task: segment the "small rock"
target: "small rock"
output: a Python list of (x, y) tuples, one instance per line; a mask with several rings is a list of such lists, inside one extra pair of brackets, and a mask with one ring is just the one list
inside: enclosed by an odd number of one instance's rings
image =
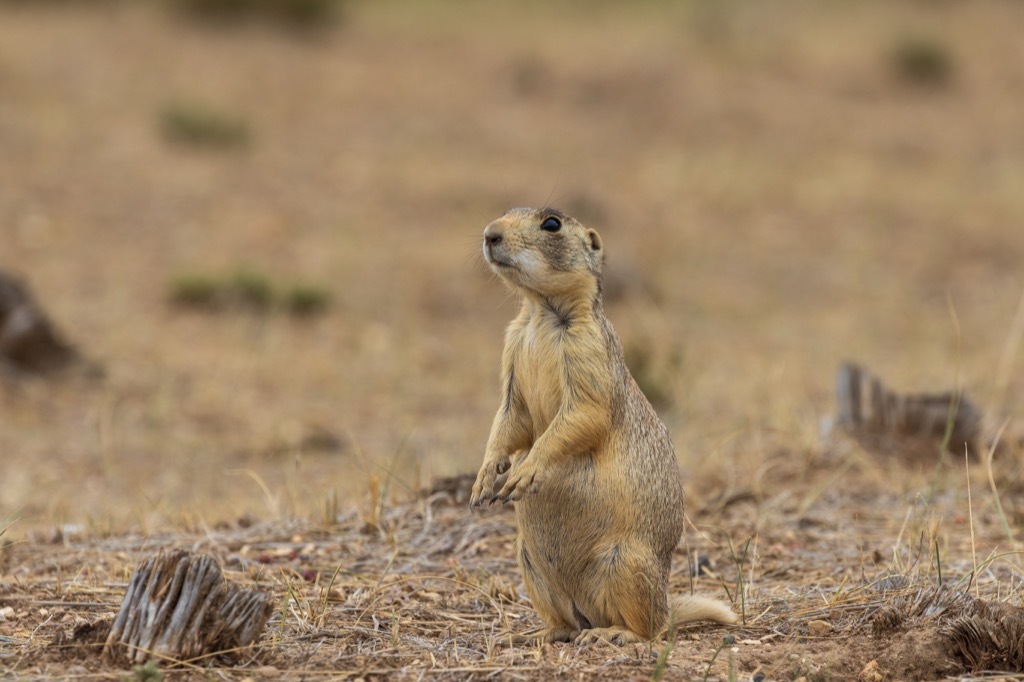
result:
[(861, 671), (858, 676), (858, 682), (884, 682), (885, 678), (876, 659), (872, 659)]
[(713, 567), (709, 558), (706, 554), (699, 554), (696, 561), (691, 566), (691, 576), (709, 575), (713, 569)]
[(816, 637), (822, 637), (831, 633), (834, 629), (831, 623), (823, 620), (812, 620), (807, 623), (808, 630), (810, 635)]
[(14, 608), (9, 606), (0, 608), (0, 620), (6, 620), (14, 615)]

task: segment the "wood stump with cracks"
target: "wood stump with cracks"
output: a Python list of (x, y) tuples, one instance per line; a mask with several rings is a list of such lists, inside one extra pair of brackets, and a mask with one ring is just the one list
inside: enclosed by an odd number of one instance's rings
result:
[(45, 373), (62, 369), (81, 359), (75, 349), (60, 335), (24, 284), (20, 280), (0, 271), (0, 368), (4, 365), (19, 371), (31, 373)]
[(931, 459), (938, 455), (940, 445), (947, 439), (946, 447), (949, 452), (962, 456), (965, 448), (976, 457), (986, 445), (983, 412), (966, 396), (957, 391), (929, 393), (900, 393), (892, 390), (880, 379), (856, 363), (844, 363), (836, 374), (836, 393), (838, 408), (836, 425), (871, 451), (900, 453), (912, 459), (917, 457)]
[(148, 558), (134, 570), (125, 596), (103, 648), (103, 656), (111, 662), (138, 664), (154, 658), (169, 661), (191, 662), (216, 656), (232, 659), (243, 649), (257, 641), (274, 610), (272, 596), (264, 591), (244, 588), (226, 582), (215, 558), (210, 555), (194, 555), (182, 549)]

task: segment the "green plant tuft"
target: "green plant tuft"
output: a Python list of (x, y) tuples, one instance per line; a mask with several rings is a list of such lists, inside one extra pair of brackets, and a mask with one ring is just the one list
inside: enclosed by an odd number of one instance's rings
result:
[(268, 276), (250, 268), (241, 268), (234, 273), (228, 286), (231, 297), (239, 307), (262, 312), (268, 310), (275, 302), (275, 294), (273, 284)]
[(260, 20), (289, 28), (310, 29), (328, 26), (338, 21), (341, 15), (343, 0), (172, 0), (171, 4), (174, 9), (193, 19), (224, 25), (232, 25), (255, 20)]
[(285, 296), (285, 308), (293, 315), (303, 317), (323, 313), (330, 305), (331, 297), (329, 292), (318, 286), (307, 284), (296, 284), (289, 289)]
[(920, 36), (905, 36), (896, 42), (892, 48), (890, 58), (893, 69), (901, 79), (912, 84), (936, 87), (947, 85), (953, 76), (953, 57), (947, 46), (936, 39)]
[(240, 267), (228, 276), (216, 276), (200, 273), (189, 273), (173, 278), (169, 286), (169, 301), (180, 307), (207, 311), (240, 310), (263, 314), (278, 309), (298, 317), (309, 317), (322, 314), (330, 307), (331, 293), (322, 286), (310, 283), (295, 284), (285, 289), (275, 283), (269, 275), (250, 267)]
[(250, 139), (249, 127), (243, 120), (220, 113), (199, 105), (178, 103), (165, 106), (160, 115), (160, 123), (164, 137), (174, 143), (197, 147), (226, 149), (246, 147)]
[(655, 354), (650, 346), (637, 344), (630, 344), (624, 351), (625, 361), (635, 381), (652, 405), (659, 411), (670, 408), (675, 404), (675, 395), (672, 383), (672, 377), (678, 370), (681, 364), (681, 358), (678, 354), (674, 354), (663, 362), (656, 361)]
[[(707, 682), (712, 666), (719, 655), (726, 647), (732, 646), (735, 642), (734, 636), (730, 635), (726, 635), (719, 646), (714, 653), (708, 663), (703, 676), (702, 681)], [(729, 670), (730, 677), (734, 675), (733, 665), (730, 659)]]
[(155, 660), (151, 659), (144, 664), (140, 665), (136, 665), (132, 667), (132, 678), (138, 682), (159, 682), (162, 678), (162, 672)]
[(221, 306), (223, 303), (220, 283), (207, 275), (197, 274), (186, 274), (174, 279), (170, 286), (170, 299), (176, 304), (189, 307), (214, 309)]
[(673, 629), (670, 630), (670, 636), (668, 642), (657, 655), (655, 666), (652, 672), (651, 679), (652, 682), (660, 682), (664, 677), (668, 669), (669, 656), (676, 645), (677, 630)]

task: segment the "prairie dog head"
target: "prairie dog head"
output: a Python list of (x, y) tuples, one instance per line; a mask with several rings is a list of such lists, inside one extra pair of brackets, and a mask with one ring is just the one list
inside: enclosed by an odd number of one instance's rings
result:
[(483, 254), (492, 270), (511, 286), (544, 296), (591, 294), (598, 292), (604, 258), (603, 245), (598, 233), (555, 209), (514, 208), (487, 226), (483, 235)]

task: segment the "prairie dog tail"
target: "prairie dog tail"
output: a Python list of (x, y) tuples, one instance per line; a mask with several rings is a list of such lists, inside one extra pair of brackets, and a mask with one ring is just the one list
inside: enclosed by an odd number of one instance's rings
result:
[(687, 622), (699, 620), (708, 620), (725, 624), (734, 624), (739, 620), (737, 615), (733, 612), (729, 606), (722, 602), (711, 598), (695, 595), (686, 595), (670, 597), (670, 608), (671, 612), (670, 621), (673, 626), (678, 626)]

